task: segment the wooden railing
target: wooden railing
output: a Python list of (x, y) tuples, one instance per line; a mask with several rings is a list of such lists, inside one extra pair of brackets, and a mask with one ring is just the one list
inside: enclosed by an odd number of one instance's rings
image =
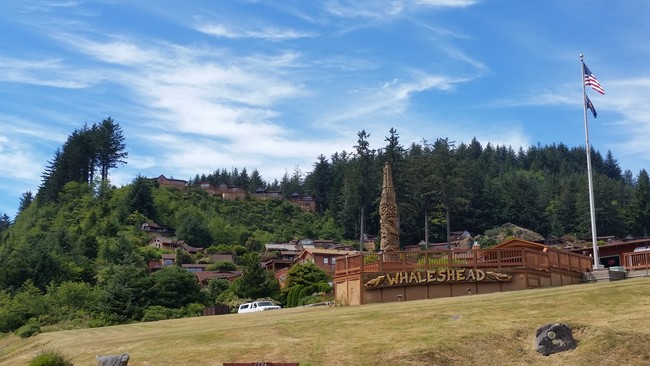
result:
[(623, 265), (626, 269), (631, 270), (646, 269), (650, 269), (650, 251), (644, 251), (640, 252), (623, 253)]
[(375, 272), (381, 272), (435, 270), (458, 268), (476, 269), (487, 268), (525, 268), (546, 271), (557, 269), (575, 272), (585, 272), (591, 269), (592, 265), (590, 258), (579, 254), (554, 250), (542, 251), (533, 250), (525, 249), (454, 250), (435, 250), (387, 253), (356, 253), (337, 258), (335, 275)]

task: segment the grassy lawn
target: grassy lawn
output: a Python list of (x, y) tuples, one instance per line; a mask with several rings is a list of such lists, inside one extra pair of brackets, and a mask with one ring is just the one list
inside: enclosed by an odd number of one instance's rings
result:
[[(95, 365), (95, 355), (126, 353), (132, 355), (128, 366), (151, 365), (220, 365), (224, 362), (299, 362), (303, 365), (613, 365), (650, 365), (650, 277), (608, 283), (588, 284), (504, 293), (348, 307), (323, 307), (284, 309), (275, 311), (182, 319), (110, 327), (46, 333), (27, 339), (11, 336), (0, 338), (0, 365), (23, 366), (42, 348), (56, 348), (70, 356), (76, 365)], [(540, 326), (553, 322), (568, 323), (579, 345), (575, 350), (547, 356), (536, 354), (533, 345), (535, 332)]]

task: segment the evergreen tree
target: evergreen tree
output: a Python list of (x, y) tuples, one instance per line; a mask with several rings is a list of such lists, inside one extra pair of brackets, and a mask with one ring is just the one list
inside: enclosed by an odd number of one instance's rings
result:
[(135, 212), (138, 212), (146, 217), (146, 218), (154, 220), (156, 219), (155, 207), (151, 190), (151, 181), (145, 177), (138, 175), (133, 181), (127, 195), (124, 200), (123, 218)]
[(451, 210), (458, 210), (467, 204), (466, 193), (466, 185), (467, 173), (455, 158), (453, 148), (453, 143), (448, 141), (448, 139), (437, 139), (433, 145), (431, 170), (432, 178), (432, 189), (437, 201), (441, 204), (445, 214), (447, 243), (449, 243), (451, 227)]
[(232, 289), (235, 294), (241, 298), (257, 299), (262, 298), (274, 298), (278, 296), (279, 292), (279, 284), (271, 272), (267, 272), (260, 264), (260, 256), (256, 253), (247, 253), (241, 259), (241, 263), (243, 267), (242, 275), (232, 284)]
[(425, 243), (429, 243), (431, 239), (429, 230), (430, 226), (430, 211), (434, 206), (436, 202), (432, 185), (432, 177), (431, 173), (433, 164), (430, 147), (424, 140), (422, 145), (413, 143), (408, 150), (406, 161), (404, 184), (402, 190), (406, 192), (403, 196), (404, 200), (397, 203), (402, 207), (400, 219), (401, 226), (405, 229), (401, 236), (404, 241), (410, 243), (416, 243), (423, 239)]
[(264, 180), (262, 178), (258, 170), (254, 169), (251, 174), (250, 176), (249, 189), (250, 192), (254, 192), (259, 189), (264, 189), (266, 188), (266, 184)]
[(370, 136), (364, 129), (357, 134), (358, 138), (356, 146), (355, 144), (356, 153), (346, 173), (345, 188), (345, 203), (347, 211), (357, 216), (359, 225), (357, 232), (360, 242), (367, 231), (366, 224), (366, 218), (371, 200), (378, 192), (377, 187), (373, 187), (373, 180), (371, 174), (372, 163), (374, 163), (375, 151), (370, 149), (368, 140)]
[(650, 228), (650, 179), (646, 170), (642, 169), (637, 177), (635, 185), (629, 214), (630, 224), (630, 228), (633, 234), (638, 235), (647, 236), (648, 229)]
[(318, 156), (317, 161), (313, 165), (314, 169), (305, 179), (305, 191), (310, 194), (316, 197), (317, 206), (320, 213), (322, 213), (329, 208), (328, 202), (332, 181), (332, 169), (326, 157), (322, 154)]
[(107, 181), (109, 170), (117, 167), (118, 164), (126, 164), (126, 159), (129, 153), (125, 151), (124, 137), (121, 128), (110, 116), (102, 121), (99, 125), (94, 126), (94, 143), (97, 148), (96, 155), (96, 162), (101, 175), (101, 181)]
[(18, 211), (18, 215), (30, 206), (34, 199), (33, 195), (31, 191), (26, 191), (28, 192), (24, 192), (21, 196)]
[(4, 214), (0, 215), (0, 234), (4, 231), (10, 228), (12, 224), (10, 217), (5, 213), (2, 213)]

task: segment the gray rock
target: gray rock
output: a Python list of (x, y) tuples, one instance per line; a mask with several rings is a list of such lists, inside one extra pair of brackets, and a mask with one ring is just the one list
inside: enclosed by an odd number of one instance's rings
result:
[(549, 323), (539, 328), (536, 333), (535, 348), (537, 352), (545, 356), (556, 353), (574, 349), (576, 348), (577, 344), (573, 336), (570, 328), (567, 324), (557, 323)]
[(130, 356), (126, 353), (119, 355), (110, 355), (96, 356), (97, 361), (99, 366), (127, 366)]

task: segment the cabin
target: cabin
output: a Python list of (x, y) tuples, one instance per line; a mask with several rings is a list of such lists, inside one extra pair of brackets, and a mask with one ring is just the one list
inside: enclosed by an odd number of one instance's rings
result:
[(160, 176), (156, 178), (152, 178), (152, 180), (157, 181), (160, 186), (166, 186), (179, 188), (183, 188), (187, 187), (188, 182), (184, 180), (175, 179), (171, 178), (167, 178), (163, 175), (160, 175)]

